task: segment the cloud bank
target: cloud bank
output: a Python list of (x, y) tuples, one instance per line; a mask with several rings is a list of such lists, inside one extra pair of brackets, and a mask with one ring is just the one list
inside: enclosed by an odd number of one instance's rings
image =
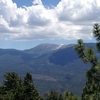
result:
[(0, 0), (0, 39), (5, 40), (21, 40), (40, 39), (59, 39), (59, 38), (71, 40), (69, 39), (80, 39), (78, 38), (87, 39), (92, 39), (92, 25), (96, 22), (100, 23), (100, 0), (62, 0), (58, 3), (56, 7), (50, 8), (45, 8), (41, 0), (33, 0), (33, 5), (29, 7), (22, 7), (18, 8), (16, 3), (15, 3), (11, 0)]

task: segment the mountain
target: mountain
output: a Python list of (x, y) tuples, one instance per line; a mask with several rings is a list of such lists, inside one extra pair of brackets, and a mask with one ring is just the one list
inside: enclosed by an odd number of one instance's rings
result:
[[(60, 45), (54, 44), (41, 44), (33, 48), (26, 50), (24, 50), (25, 52), (33, 55), (37, 57), (42, 55), (53, 51), (57, 49), (59, 49)], [(62, 45), (61, 44), (61, 46), (62, 46)]]
[[(63, 92), (64, 91), (71, 91), (79, 95), (81, 94), (83, 86), (84, 86), (86, 79), (85, 75), (87, 70), (91, 67), (90, 66), (89, 64), (84, 64), (79, 58), (74, 49), (74, 46), (72, 45), (65, 45), (47, 44), (42, 44), (27, 50), (3, 49), (0, 49), (0, 80), (2, 80), (5, 72), (9, 72), (14, 71), (18, 73), (23, 77), (23, 75), (27, 72), (28, 72), (32, 73), (34, 81), (37, 87), (42, 94), (51, 90), (55, 90)], [(85, 44), (90, 47), (95, 48), (95, 44)]]

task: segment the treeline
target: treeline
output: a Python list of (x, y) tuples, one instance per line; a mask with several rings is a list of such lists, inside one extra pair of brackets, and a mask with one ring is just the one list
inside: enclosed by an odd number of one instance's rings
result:
[(4, 75), (5, 79), (4, 78), (4, 83), (0, 88), (0, 100), (42, 100), (42, 98), (40, 97), (38, 92), (34, 86), (31, 74), (27, 73), (23, 80), (18, 76), (19, 75), (13, 72), (11, 73), (7, 73)]
[[(23, 80), (15, 73), (6, 73), (5, 76), (4, 83), (0, 88), (0, 100), (100, 100), (100, 61), (95, 53), (92, 48), (90, 48), (86, 47), (82, 40), (80, 40), (82, 39), (78, 40), (78, 44), (75, 45), (75, 49), (79, 56), (83, 61), (84, 63), (88, 63), (92, 65), (91, 66), (90, 70), (86, 73), (87, 79), (85, 86), (84, 85), (82, 96), (79, 98), (75, 96), (75, 95), (70, 92), (66, 92), (62, 94), (57, 92), (53, 91), (49, 93), (44, 96), (40, 96), (40, 95), (36, 89), (33, 82), (31, 74), (27, 73)], [(97, 41), (96, 45), (98, 54), (100, 51), (100, 26), (99, 24), (95, 24), (93, 27), (93, 34)]]
[(42, 97), (36, 89), (33, 82), (32, 75), (29, 73), (27, 73), (23, 80), (18, 76), (19, 75), (13, 72), (11, 73), (7, 73), (4, 75), (5, 79), (4, 78), (4, 83), (0, 88), (0, 100), (77, 100), (76, 96), (75, 96), (70, 92), (66, 92), (63, 94), (61, 94), (57, 92), (51, 91), (51, 92), (46, 94), (46, 95)]

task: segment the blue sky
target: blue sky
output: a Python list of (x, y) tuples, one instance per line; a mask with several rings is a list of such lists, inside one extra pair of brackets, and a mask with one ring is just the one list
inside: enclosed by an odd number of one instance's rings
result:
[[(55, 39), (57, 40), (53, 39), (55, 40), (51, 39), (46, 39), (44, 40), (37, 40), (23, 41), (19, 41), (9, 40), (3, 41), (5, 40), (1, 41), (0, 42), (0, 47), (4, 49), (13, 49), (13, 48), (21, 50), (32, 48), (38, 45), (39, 44), (43, 44), (47, 43), (51, 44), (74, 44), (75, 43), (74, 39), (73, 41), (66, 41), (66, 39)], [(68, 42), (69, 43), (67, 43), (67, 42)]]
[(0, 0), (0, 48), (11, 48), (20, 49), (31, 48), (39, 44), (44, 43), (48, 43), (65, 44), (76, 43), (77, 39), (82, 39), (86, 42), (94, 42), (93, 36), (92, 32), (93, 24), (97, 22), (100, 23), (100, 0), (12, 0)]
[[(13, 2), (17, 3), (18, 7), (27, 6), (31, 6), (33, 1), (34, 0), (13, 0)], [(42, 0), (43, 4), (47, 7), (49, 7), (56, 6), (59, 2), (61, 0)]]

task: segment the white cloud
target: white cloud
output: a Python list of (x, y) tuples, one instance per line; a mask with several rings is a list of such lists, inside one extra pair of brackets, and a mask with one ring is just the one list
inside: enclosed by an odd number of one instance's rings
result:
[(92, 29), (91, 30), (93, 23), (98, 22), (100, 22), (100, 1), (98, 0), (61, 0), (56, 7), (49, 9), (44, 7), (43, 2), (42, 4), (41, 0), (35, 0), (33, 1), (33, 5), (29, 7), (22, 7), (18, 8), (16, 3), (12, 2), (12, 0), (0, 0), (0, 39), (9, 39), (24, 40), (24, 39), (28, 40), (33, 39), (58, 38), (71, 39), (86, 38), (91, 39), (92, 37), (91, 33)]
[(58, 5), (57, 7), (58, 11), (59, 19), (62, 20), (67, 21), (65, 20), (76, 21), (91, 21), (89, 20), (93, 21), (94, 19), (94, 21), (100, 17), (96, 15), (100, 13), (100, 9), (99, 11), (100, 7), (100, 2), (97, 2), (100, 0), (62, 0)]

